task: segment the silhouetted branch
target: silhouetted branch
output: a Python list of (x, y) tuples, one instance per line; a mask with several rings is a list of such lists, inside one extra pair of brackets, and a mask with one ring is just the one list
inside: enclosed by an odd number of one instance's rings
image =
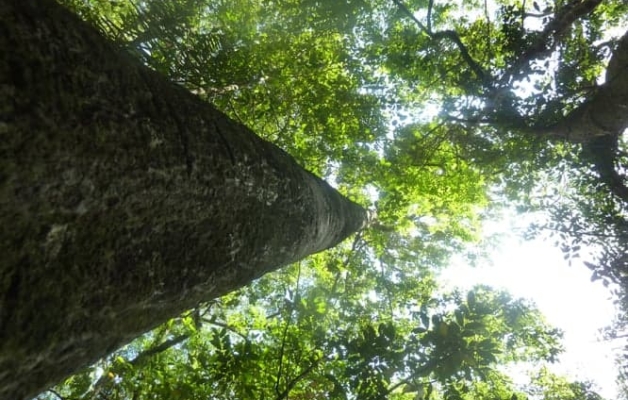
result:
[(181, 343), (189, 338), (191, 336), (188, 334), (182, 334), (171, 339), (167, 340), (156, 346), (148, 349), (142, 352), (128, 363), (134, 365), (138, 365), (148, 359), (169, 349)]
[(62, 396), (56, 391), (52, 389), (48, 389), (47, 391), (51, 393), (59, 399), (61, 400), (65, 400), (66, 399)]
[[(285, 324), (282, 336), (282, 340), (280, 349), (279, 360), (279, 365), (276, 377), (275, 390), (278, 396), (277, 399), (281, 399), (288, 395), (286, 391), (289, 389), (284, 390), (285, 396), (279, 390), (280, 381), (283, 373), (283, 360), (285, 351), (285, 347), (288, 329), (292, 321), (292, 313), (293, 307), (292, 307), (288, 318)], [(301, 272), (301, 263), (298, 263), (298, 271), (296, 284), (295, 299), (297, 295), (298, 297)]]
[(432, 20), (431, 22), (432, 16), (433, 0), (429, 0), (427, 14), (427, 27), (429, 32), (433, 31), (432, 30)]
[[(417, 19), (411, 11), (402, 1), (398, 0), (392, 0), (399, 8), (402, 12), (406, 14), (410, 19), (414, 21), (421, 30), (429, 36), (432, 37), (431, 28), (426, 27), (421, 21)], [(428, 16), (428, 22), (430, 18)]]
[(224, 323), (217, 321), (213, 321), (209, 319), (203, 318), (202, 321), (216, 326), (221, 327), (237, 335), (246, 341), (247, 340), (249, 340), (247, 336), (241, 333), (234, 328), (225, 323)]
[(313, 370), (317, 367), (321, 360), (319, 359), (315, 361), (303, 371), (289, 382), (283, 392), (279, 393), (276, 400), (282, 400), (287, 399), (290, 392), (298, 382), (306, 376)]
[(428, 26), (425, 26), (421, 21), (417, 19), (408, 7), (400, 0), (391, 0), (397, 5), (401, 11), (409, 17), (412, 21), (416, 23), (419, 28), (433, 40), (447, 39), (453, 42), (460, 52), (461, 56), (477, 77), (483, 84), (487, 84), (487, 79), (486, 74), (482, 68), (471, 56), (466, 46), (462, 42), (457, 32), (450, 30), (432, 32), (431, 27), (432, 0), (428, 7)]
[(547, 24), (541, 33), (536, 37), (534, 42), (526, 48), (500, 80), (500, 85), (505, 85), (512, 79), (517, 79), (526, 72), (523, 67), (530, 62), (543, 56), (553, 51), (556, 46), (567, 32), (573, 23), (578, 19), (591, 13), (603, 0), (574, 0), (555, 12), (555, 18)]

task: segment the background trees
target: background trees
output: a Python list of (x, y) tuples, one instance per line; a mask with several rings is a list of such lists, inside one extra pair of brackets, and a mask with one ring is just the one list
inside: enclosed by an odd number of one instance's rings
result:
[[(342, 191), (377, 212), (377, 221), (351, 244), (313, 258), (210, 305), (205, 305), (140, 340), (90, 371), (104, 373), (74, 377), (59, 393), (70, 397), (84, 392), (125, 399), (157, 393), (193, 398), (211, 390), (216, 398), (248, 397), (257, 392), (269, 398), (365, 398), (440, 398), (487, 398), (496, 393), (503, 398), (554, 390), (571, 390), (574, 399), (593, 396), (585, 385), (564, 383), (542, 372), (528, 388), (515, 387), (496, 365), (518, 359), (552, 360), (559, 350), (558, 333), (546, 326), (531, 306), (481, 287), (471, 295), (439, 293), (436, 274), (453, 252), (464, 253), (479, 236), (481, 224), (501, 204), (515, 205), (521, 211), (541, 211), (550, 217), (532, 228), (531, 234), (553, 235), (568, 257), (585, 256), (595, 279), (624, 284), (626, 239), (623, 131), (626, 127), (626, 35), (626, 2), (618, 1), (497, 2), (377, 1), (319, 2), (306, 0), (281, 2), (183, 0), (168, 2), (65, 2), (129, 52), (288, 151), (311, 170), (332, 180)], [(508, 340), (528, 348), (521, 355)], [(165, 343), (174, 346), (169, 350), (150, 352)], [(514, 323), (522, 329), (505, 332)], [(586, 245), (593, 253), (580, 254)]]

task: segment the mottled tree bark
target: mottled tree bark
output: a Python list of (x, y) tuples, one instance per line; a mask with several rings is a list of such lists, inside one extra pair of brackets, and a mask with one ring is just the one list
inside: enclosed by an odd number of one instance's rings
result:
[(590, 98), (555, 125), (545, 129), (543, 133), (548, 134), (550, 138), (581, 144), (583, 148), (582, 159), (591, 163), (598, 174), (600, 182), (604, 184), (610, 192), (622, 201), (628, 205), (628, 186), (626, 182), (625, 166), (619, 166), (619, 139), (628, 126), (628, 31), (626, 31), (620, 40), (611, 57), (605, 76), (605, 83), (599, 86)]
[(0, 0), (0, 211), (0, 399), (27, 399), (147, 330), (203, 301), (225, 294), (274, 269), (334, 245), (363, 225), (366, 212), (301, 167), (288, 155), (177, 85), (170, 84), (104, 40), (96, 31), (50, 0)]
[(562, 140), (567, 140), (573, 143), (586, 143), (597, 138), (606, 136), (618, 138), (628, 126), (628, 30), (620, 40), (611, 57), (605, 76), (605, 83), (597, 88), (596, 92), (584, 103), (569, 114), (566, 118), (555, 125), (547, 129), (547, 133)]

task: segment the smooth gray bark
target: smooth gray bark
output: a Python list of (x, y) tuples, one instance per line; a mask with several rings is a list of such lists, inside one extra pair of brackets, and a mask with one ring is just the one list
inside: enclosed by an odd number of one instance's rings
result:
[(274, 269), (334, 245), (363, 226), (366, 216), (363, 209), (299, 166), (290, 156), (178, 86), (169, 83), (104, 40), (96, 31), (50, 0), (0, 0), (0, 222), (0, 399), (27, 399), (142, 333), (202, 301), (225, 294)]

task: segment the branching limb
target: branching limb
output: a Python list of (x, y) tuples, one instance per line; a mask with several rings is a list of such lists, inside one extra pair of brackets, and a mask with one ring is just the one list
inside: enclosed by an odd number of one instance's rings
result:
[[(291, 307), (289, 316), (285, 324), (283, 332), (281, 345), (280, 349), (278, 370), (276, 375), (275, 390), (278, 396), (277, 399), (283, 398), (282, 393), (285, 393), (285, 396), (288, 396), (285, 389), (284, 392), (280, 392), (279, 388), (281, 379), (283, 374), (283, 363), (285, 351), (285, 348), (288, 330), (292, 322), (292, 315), (293, 307)], [(296, 287), (295, 293), (295, 297), (298, 296), (301, 272), (301, 263), (298, 263), (298, 269)]]
[[(406, 14), (412, 21), (416, 23), (419, 28), (430, 37), (432, 37), (431, 27), (426, 27), (421, 21), (417, 19), (411, 11), (401, 0), (392, 0), (404, 14)], [(431, 15), (428, 15), (428, 26), (432, 24), (429, 22), (431, 19)], [(431, 7), (430, 10), (431, 12)]]
[(191, 336), (188, 334), (183, 334), (174, 337), (165, 341), (158, 345), (148, 349), (140, 353), (140, 354), (130, 361), (130, 364), (136, 366), (141, 364), (150, 358), (167, 350), (187, 340)]
[(432, 38), (438, 40), (444, 38), (448, 39), (454, 43), (458, 48), (462, 57), (467, 64), (471, 69), (479, 80), (484, 84), (488, 82), (487, 81), (486, 74), (482, 68), (471, 56), (466, 46), (462, 42), (459, 36), (456, 31), (450, 30), (443, 31), (435, 32), (432, 36)]
[(534, 13), (526, 12), (523, 14), (524, 18), (543, 18), (552, 15), (553, 11), (545, 11), (547, 12), (538, 13)]
[(48, 389), (47, 391), (51, 393), (60, 400), (64, 400), (66, 399), (62, 396), (56, 391), (52, 389)]
[(225, 323), (211, 320), (212, 319), (203, 318), (202, 321), (210, 324), (216, 326), (226, 329), (226, 330), (235, 334), (240, 337), (246, 341), (248, 341), (249, 340), (247, 336), (236, 330), (236, 329), (229, 325)]
[(420, 30), (432, 39), (437, 41), (443, 39), (447, 39), (451, 41), (455, 44), (464, 60), (474, 73), (479, 80), (484, 84), (488, 83), (487, 75), (482, 68), (471, 56), (468, 50), (456, 32), (452, 30), (447, 30), (435, 32), (432, 32), (431, 21), (431, 17), (433, 2), (431, 0), (428, 9), (428, 26), (425, 26), (411, 11), (401, 0), (391, 0), (397, 5), (401, 11), (409, 17), (412, 21), (416, 23)]
[[(189, 338), (190, 334), (183, 334), (174, 337), (148, 349), (143, 351), (127, 363), (135, 366), (141, 365), (152, 357), (165, 351), (181, 343)], [(90, 391), (91, 391), (90, 398), (96, 398), (104, 389), (106, 384), (112, 380), (106, 372), (94, 383), (92, 385)]]
[(282, 400), (287, 399), (290, 392), (299, 381), (301, 380), (314, 370), (320, 363), (320, 359), (318, 359), (313, 362), (304, 370), (299, 374), (288, 382), (285, 389), (280, 393), (278, 393), (276, 400)]
[(569, 30), (575, 21), (591, 13), (603, 0), (574, 0), (555, 12), (555, 18), (545, 26), (543, 30), (532, 44), (526, 48), (500, 80), (501, 85), (507, 84), (512, 80), (518, 79), (526, 72), (524, 67), (533, 60), (540, 58), (554, 50), (556, 46)]

